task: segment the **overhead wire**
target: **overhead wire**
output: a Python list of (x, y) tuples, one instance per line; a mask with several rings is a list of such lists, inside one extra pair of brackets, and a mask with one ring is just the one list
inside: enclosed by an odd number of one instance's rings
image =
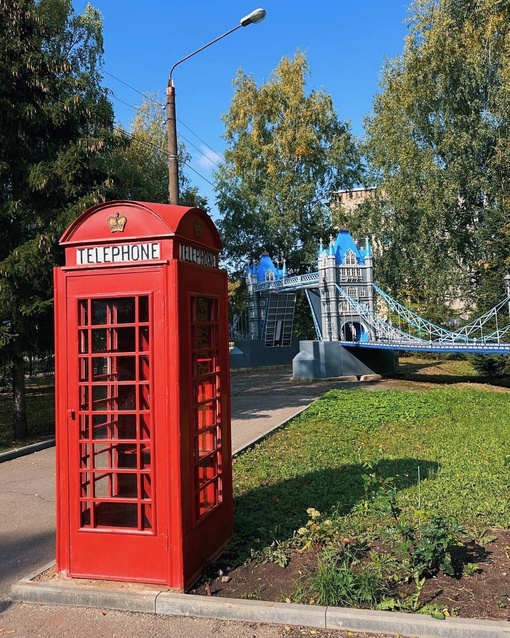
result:
[[(155, 100), (150, 94), (142, 92), (123, 80), (103, 69), (103, 73), (110, 76), (112, 78), (140, 95), (150, 102), (164, 109), (165, 105), (158, 100)], [(224, 159), (222, 155), (216, 151), (186, 124), (177, 117), (177, 121), (188, 130), (201, 142), (210, 150), (222, 161)], [(209, 161), (217, 167), (219, 168), (219, 165), (195, 145), (186, 138), (180, 133), (177, 134), (180, 137), (193, 147)], [(140, 109), (136, 105), (131, 105), (116, 97), (114, 93), (111, 95), (118, 101), (135, 110)]]
[[(169, 154), (167, 149), (159, 146), (149, 141), (143, 140), (135, 136), (119, 126), (114, 126), (114, 129), (118, 132), (132, 140), (133, 140), (142, 145), (154, 149), (168, 157)], [(181, 163), (185, 165), (189, 169), (195, 173), (200, 177), (206, 182), (214, 188), (215, 185), (207, 178), (201, 174), (193, 167), (188, 163), (182, 160), (181, 159)]]

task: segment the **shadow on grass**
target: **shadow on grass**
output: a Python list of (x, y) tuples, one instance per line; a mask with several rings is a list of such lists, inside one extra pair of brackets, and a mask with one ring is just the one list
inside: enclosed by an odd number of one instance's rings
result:
[[(259, 487), (234, 499), (234, 515), (235, 525), (234, 538), (225, 556), (230, 565), (238, 565), (250, 558), (252, 549), (256, 551), (268, 546), (275, 540), (281, 541), (292, 538), (294, 532), (308, 522), (307, 509), (313, 507), (326, 516), (336, 513), (346, 515), (366, 496), (362, 476), (367, 471), (361, 464), (352, 464), (333, 469), (324, 469)], [(422, 479), (433, 477), (438, 469), (438, 464), (433, 462), (413, 459), (395, 459), (381, 461), (378, 465), (378, 469), (383, 477), (395, 477), (395, 486), (399, 489), (404, 489), (417, 484), (419, 474)]]
[[(420, 383), (425, 383), (428, 385), (451, 385), (463, 383), (466, 384), (473, 384), (486, 385), (501, 388), (510, 388), (510, 378), (506, 377), (497, 378), (497, 377), (476, 376), (470, 375), (453, 375), (450, 373), (439, 374), (421, 373), (417, 371), (404, 370), (403, 374), (393, 375), (389, 378), (393, 378)], [(423, 368), (429, 368), (429, 365), (424, 365)]]

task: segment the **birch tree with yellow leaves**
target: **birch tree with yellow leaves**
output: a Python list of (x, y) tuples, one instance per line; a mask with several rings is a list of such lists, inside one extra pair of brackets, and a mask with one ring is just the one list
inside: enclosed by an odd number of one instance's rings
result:
[(261, 251), (266, 250), (275, 258), (285, 258), (289, 272), (303, 272), (307, 267), (315, 267), (317, 246), (321, 237), (326, 240), (332, 229), (329, 208), (325, 205), (333, 190), (355, 186), (360, 180), (360, 163), (355, 141), (347, 124), (339, 121), (330, 96), (321, 90), (307, 93), (306, 80), (309, 71), (305, 55), (298, 51), (293, 58), (284, 57), (267, 81), (259, 87), (253, 78), (240, 70), (234, 80), (234, 93), (228, 113), (224, 117), (227, 148), (224, 154), (225, 160), (216, 174), (217, 202), (221, 217), (218, 225), (222, 234), (226, 256), (232, 269), (240, 272), (249, 260), (260, 256)]

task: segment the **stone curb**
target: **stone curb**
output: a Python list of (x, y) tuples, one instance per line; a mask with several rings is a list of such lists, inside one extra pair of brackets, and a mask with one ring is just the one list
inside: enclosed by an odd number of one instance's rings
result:
[(11, 460), (39, 451), (55, 446), (55, 438), (37, 443), (8, 451), (9, 452), (0, 453), (0, 463)]
[(208, 597), (142, 588), (130, 590), (117, 583), (101, 586), (80, 584), (79, 578), (69, 583), (34, 580), (38, 574), (52, 566), (48, 565), (38, 573), (18, 581), (11, 587), (11, 595), (14, 602), (77, 606), (177, 616), (198, 617), (220, 620), (246, 621), (358, 632), (386, 633), (418, 638), (510, 638), (510, 622), (455, 618), (439, 620), (424, 615), (330, 607), (325, 607), (217, 597)]

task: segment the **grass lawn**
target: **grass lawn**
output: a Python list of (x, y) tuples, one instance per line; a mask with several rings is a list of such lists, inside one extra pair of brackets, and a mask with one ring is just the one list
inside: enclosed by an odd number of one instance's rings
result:
[[(331, 390), (288, 425), (234, 461), (234, 481), (237, 543), (257, 549), (288, 539), (309, 520), (307, 509), (314, 508), (327, 517), (333, 517), (346, 534), (369, 534), (390, 523), (387, 504), (390, 495), (394, 498), (403, 518), (411, 523), (441, 515), (478, 533), (489, 527), (510, 528), (510, 467), (507, 462), (510, 451), (510, 393), (507, 389), (487, 384), (472, 384), (479, 379), (466, 361), (436, 361), (412, 359), (406, 362), (415, 368), (410, 378), (419, 376), (428, 383), (408, 385), (403, 379), (402, 389), (362, 389), (356, 384), (349, 390)], [(453, 378), (463, 383), (450, 383)]]
[(29, 437), (22, 441), (13, 440), (12, 423), (12, 415), (13, 407), (11, 394), (7, 392), (0, 393), (0, 452), (54, 437), (55, 428), (54, 419), (54, 382), (52, 376), (36, 377), (27, 380), (27, 412)]

